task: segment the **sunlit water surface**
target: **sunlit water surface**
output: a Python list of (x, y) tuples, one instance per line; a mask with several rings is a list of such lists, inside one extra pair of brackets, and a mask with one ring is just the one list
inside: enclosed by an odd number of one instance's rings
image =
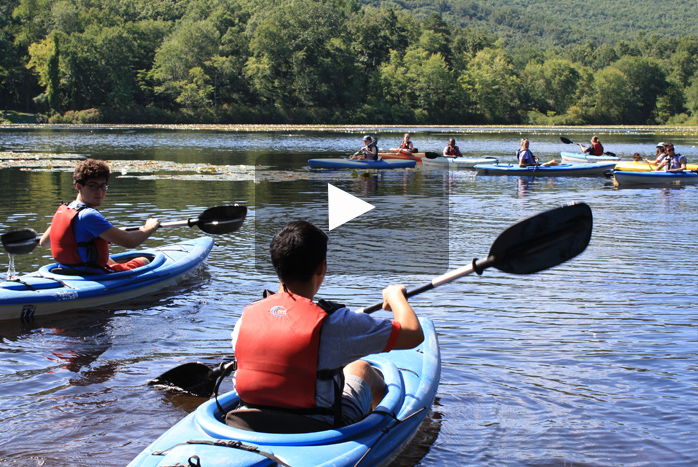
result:
[[(406, 183), (422, 185), (422, 196), (439, 196), (438, 186), (449, 194), (448, 260), (452, 269), (486, 255), (497, 234), (520, 219), (571, 201), (584, 201), (594, 209), (594, 232), (590, 245), (579, 258), (533, 276), (513, 276), (491, 269), (411, 299), (415, 310), (435, 321), (441, 346), (443, 369), (436, 403), (416, 438), (394, 465), (551, 466), (695, 466), (698, 461), (698, 348), (696, 292), (698, 284), (698, 187), (617, 189), (605, 178), (530, 179), (417, 169), (406, 175), (386, 175), (338, 182), (338, 186), (364, 194), (380, 205), (382, 195)], [(147, 380), (181, 363), (198, 360), (214, 365), (231, 354), (229, 334), (243, 307), (260, 296), (262, 289), (275, 287), (274, 277), (255, 265), (255, 214), (264, 200), (255, 198), (255, 182), (216, 182), (115, 177), (102, 210), (115, 225), (139, 225), (150, 216), (170, 221), (195, 217), (209, 206), (236, 202), (250, 206), (250, 216), (240, 232), (219, 236), (203, 273), (171, 290), (114, 306), (37, 318), (32, 322), (0, 321), (0, 462), (22, 466), (122, 466), (203, 400), (165, 393), (146, 384)], [(274, 156), (280, 163), (305, 157), (334, 157), (355, 151), (363, 133), (237, 133), (194, 131), (27, 131), (0, 131), (0, 149), (81, 153), (110, 160), (129, 159), (252, 165), (258, 156)], [(74, 198), (69, 173), (36, 172), (0, 169), (0, 232), (29, 227), (43, 231), (59, 202)], [(377, 302), (383, 285), (398, 282), (414, 287), (431, 280), (408, 260), (435, 240), (425, 236), (360, 239), (374, 250), (387, 242), (400, 242), (405, 258), (379, 258), (388, 272), (374, 276), (367, 257), (364, 264), (366, 280), (330, 273), (320, 294), (357, 308)], [(543, 159), (560, 157), (560, 131), (512, 131), (454, 134), (467, 155), (486, 154), (511, 162), (520, 137), (532, 135), (532, 150)], [(608, 149), (620, 154), (652, 153), (655, 142), (667, 135), (631, 134), (618, 130), (601, 137)], [(419, 149), (440, 151), (450, 133), (418, 129), (412, 137)], [(155, 246), (203, 234), (197, 228), (162, 229), (145, 245)], [(51, 261), (45, 249), (15, 258), (17, 272), (30, 272)], [(698, 161), (695, 138), (676, 136), (670, 138), (692, 163)], [(308, 184), (321, 206), (326, 206), (325, 181)], [(402, 134), (397, 130), (381, 135), (381, 147), (397, 144)], [(588, 141), (590, 133), (563, 133), (575, 141)], [(290, 218), (298, 195), (286, 190)], [(9, 257), (0, 250), (0, 265), (7, 268)]]

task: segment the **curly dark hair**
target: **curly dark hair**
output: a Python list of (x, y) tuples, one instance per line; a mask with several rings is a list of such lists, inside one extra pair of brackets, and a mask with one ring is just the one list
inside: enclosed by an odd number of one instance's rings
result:
[(109, 182), (110, 173), (110, 169), (107, 163), (102, 160), (94, 159), (87, 159), (76, 166), (73, 175), (73, 184), (78, 183), (84, 185), (89, 179), (105, 178), (106, 182)]

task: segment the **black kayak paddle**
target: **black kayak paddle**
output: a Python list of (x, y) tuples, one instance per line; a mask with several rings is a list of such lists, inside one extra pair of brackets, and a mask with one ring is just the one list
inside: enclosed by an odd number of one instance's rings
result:
[[(244, 221), (247, 213), (247, 207), (239, 205), (221, 205), (206, 209), (198, 218), (190, 218), (186, 220), (161, 223), (161, 227), (196, 226), (206, 233), (211, 234), (223, 234), (235, 232), (240, 228)], [(2, 245), (9, 254), (18, 255), (31, 253), (38, 243), (42, 235), (29, 228), (7, 232), (1, 236)], [(140, 226), (124, 228), (128, 231), (138, 230)]]
[[(502, 232), (492, 245), (488, 257), (482, 260), (474, 259), (470, 265), (455, 270), (433, 279), (430, 283), (406, 293), (408, 298), (442, 285), (474, 272), (480, 274), (489, 267), (494, 267), (504, 272), (515, 274), (531, 274), (554, 267), (571, 259), (583, 252), (591, 239), (593, 220), (591, 208), (586, 203), (575, 203), (541, 213), (521, 221)], [(158, 384), (203, 397), (211, 397), (218, 378), (232, 370), (232, 363), (228, 361), (213, 369), (200, 362), (182, 364), (166, 372), (149, 383)], [(381, 302), (357, 312), (371, 313), (382, 308)]]
[[(475, 272), (479, 275), (487, 268), (492, 267), (511, 274), (530, 274), (551, 268), (571, 259), (583, 252), (590, 241), (593, 224), (593, 215), (590, 207), (584, 203), (575, 203), (535, 215), (517, 223), (501, 233), (492, 245), (488, 257), (482, 260), (474, 259), (470, 265), (446, 273), (435, 278), (429, 283), (406, 293), (406, 297), (411, 297)], [(381, 302), (361, 310), (365, 313), (371, 313), (383, 308)]]

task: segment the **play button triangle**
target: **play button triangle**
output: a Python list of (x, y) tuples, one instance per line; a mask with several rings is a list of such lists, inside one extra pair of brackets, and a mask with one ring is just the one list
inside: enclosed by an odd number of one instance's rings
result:
[(373, 209), (376, 207), (330, 184), (328, 184), (328, 207), (329, 229), (330, 231)]

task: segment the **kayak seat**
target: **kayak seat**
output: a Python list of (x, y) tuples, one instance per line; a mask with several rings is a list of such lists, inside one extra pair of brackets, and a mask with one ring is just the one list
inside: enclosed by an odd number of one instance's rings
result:
[(227, 425), (241, 430), (268, 433), (284, 434), (301, 433), (309, 433), (329, 430), (333, 428), (331, 424), (305, 416), (271, 409), (266, 409), (262, 410), (254, 408), (246, 408), (233, 410), (227, 413), (225, 421)]
[(60, 275), (73, 276), (88, 276), (103, 275), (95, 272), (84, 271), (75, 269), (67, 268), (56, 267), (51, 269), (51, 273)]

